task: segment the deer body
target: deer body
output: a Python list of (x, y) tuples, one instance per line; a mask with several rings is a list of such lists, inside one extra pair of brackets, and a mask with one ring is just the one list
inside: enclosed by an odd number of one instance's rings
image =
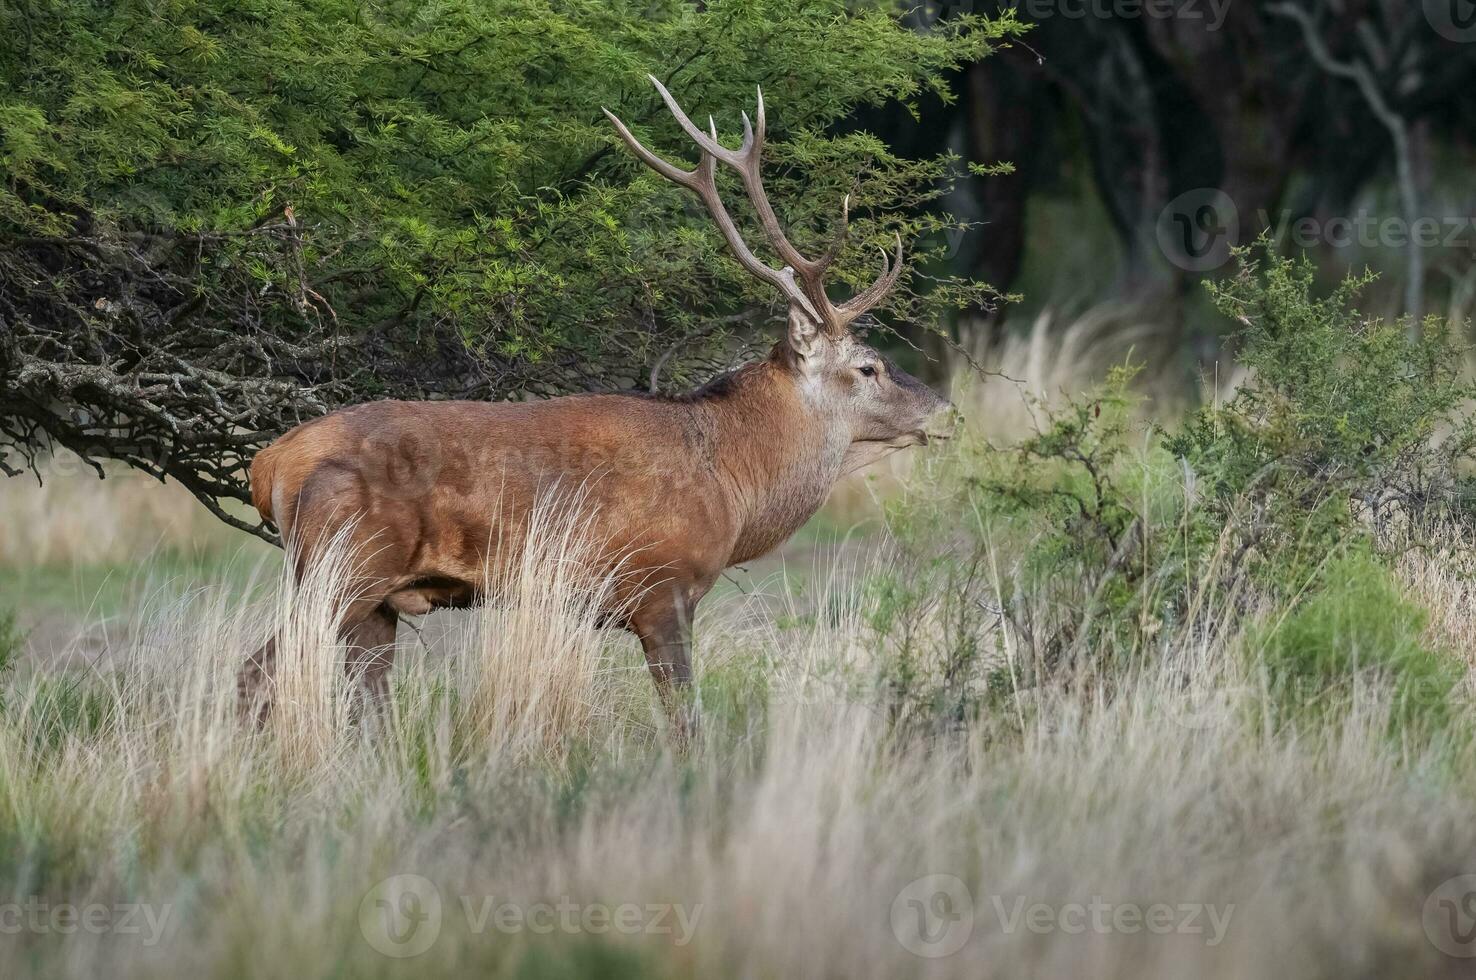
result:
[(474, 598), (502, 543), (517, 539), (498, 523), (516, 522), (552, 491), (577, 492), (596, 526), (594, 537), (608, 543), (610, 567), (650, 569), (651, 575), (623, 575), (634, 583), (666, 576), (685, 585), (711, 581), (726, 567), (760, 556), (776, 547), (816, 511), (845, 465), (850, 434), (819, 426), (792, 385), (785, 384), (772, 364), (751, 365), (690, 396), (672, 399), (618, 394), (569, 396), (538, 402), (375, 402), (339, 411), (297, 427), (258, 455), (252, 466), (253, 494), (264, 517), (275, 521), (295, 554), (310, 555), (351, 518), (362, 528), (364, 565), (385, 570), (375, 592), (398, 611), (414, 614), (463, 596)]
[[(846, 304), (831, 305), (820, 279), (838, 247), (819, 260), (805, 260), (782, 237), (757, 177), (764, 122), (760, 97), (757, 135), (749, 127), (743, 151), (729, 151), (696, 130), (704, 154), (697, 170), (680, 171), (646, 151), (616, 119), (621, 137), (653, 168), (701, 195), (741, 264), (785, 292), (791, 302), (789, 332), (768, 356), (677, 399), (619, 394), (576, 395), (536, 402), (377, 402), (345, 409), (296, 427), (259, 454), (251, 466), (252, 498), (262, 515), (277, 524), (300, 572), (331, 538), (347, 533), (358, 561), (342, 630), (350, 650), (349, 667), (375, 695), (385, 692), (398, 617), (481, 602), (490, 570), (515, 559), (528, 517), (550, 493), (577, 493), (599, 548), (599, 572), (619, 572), (609, 623), (637, 634), (663, 701), (682, 733), (693, 723), (678, 697), (690, 681), (690, 625), (695, 607), (724, 569), (775, 549), (817, 510), (839, 476), (899, 448), (924, 443), (951, 405), (850, 334), (847, 324), (890, 290), (901, 270), (901, 254), (878, 283)], [(718, 198), (712, 178), (716, 159), (739, 170), (772, 244), (791, 264), (781, 271), (762, 265), (745, 246)], [(244, 667), (239, 679), (243, 705), (267, 710), (276, 649), (270, 640)], [(690, 135), (695, 130), (658, 82), (658, 88)]]

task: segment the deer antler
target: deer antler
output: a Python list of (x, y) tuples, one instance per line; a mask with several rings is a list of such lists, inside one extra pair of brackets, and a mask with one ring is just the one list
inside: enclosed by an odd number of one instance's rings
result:
[[(679, 125), (701, 150), (700, 162), (692, 172), (676, 167), (644, 147), (611, 111), (603, 110), (623, 140), (642, 161), (669, 180), (699, 194), (739, 262), (753, 275), (776, 286), (815, 323), (834, 336), (844, 332), (855, 319), (877, 304), (895, 287), (902, 271), (904, 259), (900, 235), (897, 239), (895, 260), (889, 262), (884, 252), (882, 274), (872, 285), (839, 305), (830, 302), (824, 287), (824, 275), (844, 245), (848, 222), (849, 197), (843, 201), (841, 219), (835, 240), (818, 259), (808, 259), (790, 243), (768, 199), (762, 182), (761, 157), (765, 135), (765, 107), (761, 87), (758, 91), (756, 124), (743, 112), (744, 136), (739, 150), (729, 150), (718, 141), (715, 125), (709, 118), (710, 133), (706, 133), (692, 122), (671, 94), (655, 76), (648, 76)], [(759, 260), (746, 245), (717, 193), (715, 181), (715, 163), (719, 160), (739, 175), (770, 245), (786, 265), (776, 270)]]

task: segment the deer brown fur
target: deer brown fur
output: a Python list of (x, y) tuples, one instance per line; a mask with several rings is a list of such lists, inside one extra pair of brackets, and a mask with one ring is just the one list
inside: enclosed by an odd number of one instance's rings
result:
[[(689, 395), (673, 398), (624, 394), (577, 395), (534, 402), (384, 401), (348, 408), (301, 425), (258, 454), (251, 467), (252, 500), (263, 516), (275, 522), (301, 570), (336, 535), (347, 533), (358, 552), (353, 597), (342, 618), (350, 668), (376, 696), (385, 692), (398, 617), (481, 602), (489, 568), (511, 559), (529, 514), (551, 492), (576, 490), (593, 523), (604, 572), (620, 571), (610, 621), (638, 636), (663, 702), (682, 732), (694, 723), (680, 696), (691, 680), (690, 625), (695, 607), (725, 568), (760, 556), (781, 544), (819, 508), (838, 477), (896, 449), (928, 442), (952, 406), (852, 335), (848, 326), (893, 287), (901, 270), (901, 250), (877, 284), (845, 304), (830, 303), (821, 278), (838, 247), (812, 262), (790, 247), (763, 196), (757, 168), (764, 120), (760, 93), (757, 133), (745, 120), (744, 149), (731, 152), (692, 126), (659, 82), (657, 88), (703, 152), (697, 170), (681, 171), (646, 151), (616, 119), (621, 138), (650, 166), (701, 195), (743, 266), (783, 290), (790, 302), (789, 331), (767, 358), (725, 375)], [(780, 271), (764, 266), (747, 250), (716, 194), (712, 171), (717, 160), (738, 170), (774, 249), (790, 264)], [(270, 641), (247, 662), (240, 675), (242, 704), (264, 713), (270, 702), (275, 644)]]

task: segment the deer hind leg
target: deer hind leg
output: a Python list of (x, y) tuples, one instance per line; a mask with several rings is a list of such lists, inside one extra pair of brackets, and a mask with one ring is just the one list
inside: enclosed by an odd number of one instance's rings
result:
[(237, 675), (237, 703), (238, 713), (242, 719), (251, 719), (258, 729), (264, 727), (270, 715), (272, 704), (277, 642), (274, 636), (247, 659)]
[(674, 740), (679, 748), (684, 748), (697, 738), (700, 720), (692, 684), (691, 655), (691, 614), (696, 604), (675, 596), (670, 603), (662, 603), (654, 609), (641, 610), (633, 619), (631, 629), (639, 638), (660, 700), (670, 723)]
[[(388, 671), (392, 667), (398, 615), (387, 603), (362, 600), (350, 609), (339, 634), (346, 646), (345, 671), (360, 685), (364, 695), (376, 704), (384, 704), (388, 694)], [(238, 712), (243, 719), (251, 719), (258, 729), (265, 726), (272, 712), (277, 661), (277, 639), (273, 637), (247, 659), (237, 675)]]

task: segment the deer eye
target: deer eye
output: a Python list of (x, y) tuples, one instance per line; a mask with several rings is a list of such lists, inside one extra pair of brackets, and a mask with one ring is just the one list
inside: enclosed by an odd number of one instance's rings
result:
[(860, 374), (864, 377), (874, 377), (877, 373), (875, 366), (868, 364), (862, 366), (858, 369)]

